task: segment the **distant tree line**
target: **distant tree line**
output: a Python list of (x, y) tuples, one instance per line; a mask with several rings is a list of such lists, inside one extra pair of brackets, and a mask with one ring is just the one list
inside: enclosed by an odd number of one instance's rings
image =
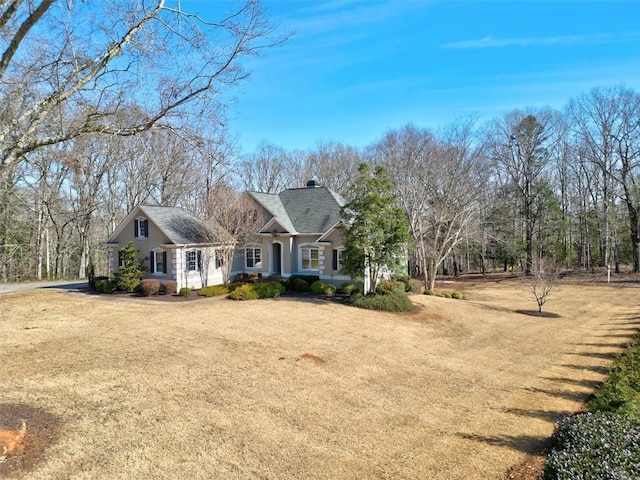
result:
[(399, 206), (407, 217), (411, 239), (409, 268), (414, 275), (425, 276), (432, 289), (437, 274), (494, 269), (530, 272), (541, 259), (567, 268), (592, 269), (609, 265), (615, 272), (624, 267), (637, 273), (640, 269), (640, 94), (623, 86), (598, 87), (571, 100), (562, 112), (545, 108), (515, 110), (483, 123), (472, 120), (458, 121), (433, 131), (410, 124), (389, 131), (362, 150), (336, 141), (324, 141), (304, 151), (288, 151), (265, 140), (251, 154), (240, 154), (224, 127), (210, 128), (151, 129), (132, 136), (87, 135), (37, 149), (20, 157), (4, 175), (0, 191), (0, 280), (13, 280), (84, 276), (89, 262), (104, 272), (106, 263), (103, 241), (132, 207), (139, 203), (179, 206), (203, 218), (226, 219), (243, 190), (277, 192), (284, 188), (304, 186), (310, 177), (344, 195), (351, 191), (361, 164), (384, 167), (393, 186)]

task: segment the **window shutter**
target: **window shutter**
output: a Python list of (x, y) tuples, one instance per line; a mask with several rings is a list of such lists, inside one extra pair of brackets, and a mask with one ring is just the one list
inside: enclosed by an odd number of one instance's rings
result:
[(137, 238), (138, 238), (139, 234), (139, 222), (138, 220), (134, 220), (134, 237)]
[(197, 253), (197, 270), (200, 271), (202, 270), (202, 261), (201, 250), (198, 250)]
[(336, 271), (338, 270), (338, 250), (334, 249), (333, 250), (333, 270)]
[(163, 259), (163, 272), (161, 272), (167, 274), (167, 253), (165, 250), (163, 253), (162, 251)]
[(149, 235), (148, 220), (145, 219), (143, 222), (144, 224), (144, 229), (145, 235), (143, 236), (148, 237)]
[(157, 273), (155, 272), (156, 266), (155, 257), (155, 253), (154, 251), (150, 251), (150, 269), (151, 273)]
[(122, 252), (120, 249), (118, 252), (118, 267), (122, 266)]

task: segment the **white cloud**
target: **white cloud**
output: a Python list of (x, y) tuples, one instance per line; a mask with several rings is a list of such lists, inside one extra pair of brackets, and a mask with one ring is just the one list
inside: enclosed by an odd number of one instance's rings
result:
[(579, 35), (559, 36), (537, 37), (509, 38), (493, 38), (490, 34), (480, 39), (468, 40), (448, 43), (440, 45), (441, 48), (454, 49), (471, 49), (494, 48), (499, 48), (515, 46), (525, 47), (532, 46), (565, 46), (589, 44), (597, 44), (608, 43), (616, 39), (610, 34), (597, 34), (593, 35)]

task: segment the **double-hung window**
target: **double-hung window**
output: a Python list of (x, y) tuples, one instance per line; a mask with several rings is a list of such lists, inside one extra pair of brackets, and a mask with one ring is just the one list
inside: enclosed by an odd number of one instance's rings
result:
[(310, 247), (303, 247), (302, 249), (301, 270), (319, 270), (319, 249)]
[(160, 274), (167, 273), (167, 251), (151, 251), (150, 258), (151, 273), (156, 274)]
[(148, 238), (149, 234), (148, 229), (148, 220), (143, 218), (139, 218), (134, 220), (134, 234), (135, 238)]
[(261, 247), (245, 247), (245, 262), (246, 268), (253, 268), (257, 269), (261, 268)]
[(186, 271), (190, 272), (200, 271), (201, 253), (199, 250), (191, 250), (186, 252)]
[(342, 270), (344, 254), (344, 250), (342, 249), (334, 249), (333, 252), (333, 270), (337, 272), (339, 272)]

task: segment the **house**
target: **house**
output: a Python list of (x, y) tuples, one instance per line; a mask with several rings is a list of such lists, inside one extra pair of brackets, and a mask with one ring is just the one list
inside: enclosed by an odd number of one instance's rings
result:
[(259, 272), (263, 277), (272, 276), (288, 277), (295, 274), (310, 275), (318, 275), (321, 279), (337, 285), (351, 278), (347, 275), (340, 273), (342, 258), (344, 250), (342, 232), (341, 209), (346, 203), (345, 199), (328, 188), (320, 186), (311, 179), (304, 188), (287, 189), (277, 194), (246, 192), (256, 205), (261, 215), (261, 226), (252, 240), (237, 251), (232, 268), (232, 273)]
[(207, 223), (176, 207), (138, 205), (130, 212), (105, 242), (109, 252), (109, 272), (116, 273), (120, 264), (119, 251), (132, 242), (147, 270), (146, 278), (157, 278), (162, 283), (169, 280), (177, 281), (177, 289), (184, 287), (195, 288), (222, 283), (221, 258), (216, 254), (217, 240), (222, 227), (212, 222)]

